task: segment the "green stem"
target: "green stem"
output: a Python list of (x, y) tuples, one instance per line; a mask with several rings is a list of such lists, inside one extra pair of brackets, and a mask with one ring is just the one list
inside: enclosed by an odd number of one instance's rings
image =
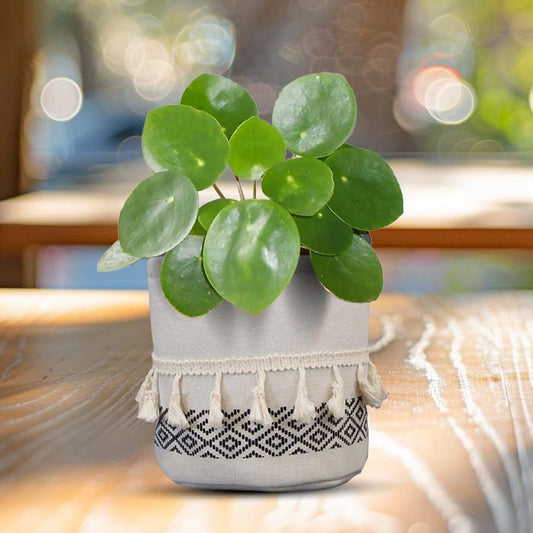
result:
[(245, 199), (241, 184), (239, 178), (236, 176), (234, 176), (237, 183), (240, 199), (243, 200)]
[(220, 197), (220, 198), (224, 199), (226, 198), (220, 189), (216, 184), (213, 184), (213, 187), (214, 189)]
[(256, 199), (257, 197), (257, 182), (255, 179), (253, 182), (253, 199)]

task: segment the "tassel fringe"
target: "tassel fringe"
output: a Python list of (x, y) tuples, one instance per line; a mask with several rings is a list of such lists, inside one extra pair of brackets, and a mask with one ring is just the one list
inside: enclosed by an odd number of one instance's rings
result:
[(337, 419), (343, 418), (345, 411), (344, 384), (337, 365), (333, 367), (334, 380), (332, 383), (332, 395), (328, 402), (327, 401), (327, 406), (331, 414)]
[(299, 367), (299, 373), (298, 390), (294, 410), (293, 419), (299, 422), (308, 424), (312, 422), (316, 415), (314, 404), (309, 400), (307, 392), (305, 372), (304, 367)]
[(387, 398), (388, 393), (383, 390), (381, 379), (374, 364), (370, 361), (366, 364), (359, 364), (357, 368), (357, 381), (359, 389), (365, 404), (378, 409), (381, 405), (383, 400)]
[(167, 417), (168, 422), (172, 425), (183, 429), (189, 427), (189, 424), (182, 408), (181, 401), (181, 374), (177, 374), (174, 378), (172, 388)]
[(159, 417), (159, 402), (158, 379), (157, 373), (151, 368), (143, 382), (139, 390), (135, 399), (138, 404), (138, 414), (137, 418), (151, 423), (157, 421)]
[[(379, 408), (388, 395), (383, 389), (381, 379), (374, 364), (369, 360), (356, 364), (356, 381), (358, 393), (365, 404), (375, 408)], [(138, 418), (150, 422), (158, 421), (160, 410), (158, 372), (155, 368), (151, 368), (144, 380), (135, 398), (138, 404)], [(264, 369), (260, 368), (256, 370), (257, 378), (256, 386), (252, 389), (253, 399), (249, 417), (250, 421), (266, 426), (272, 425), (273, 421), (266, 402), (265, 391), (266, 373)], [(307, 424), (312, 422), (316, 415), (315, 407), (308, 397), (305, 367), (300, 365), (297, 391), (292, 418), (298, 422)], [(182, 373), (176, 373), (173, 380), (171, 396), (169, 401), (167, 419), (170, 424), (183, 429), (190, 427), (182, 405), (181, 385)], [(345, 387), (338, 365), (332, 365), (333, 379), (331, 386), (331, 395), (327, 403), (328, 410), (337, 420), (345, 415)], [(222, 428), (224, 416), (222, 409), (221, 387), (222, 377), (222, 372), (216, 372), (214, 387), (210, 395), (209, 415), (208, 422), (211, 427)], [(353, 393), (349, 391), (349, 396)]]
[(249, 417), (250, 421), (267, 426), (272, 424), (273, 420), (268, 410), (265, 397), (265, 382), (266, 376), (264, 370), (260, 369), (257, 373), (257, 385), (252, 390), (253, 396), (253, 400)]
[(223, 428), (223, 420), (224, 416), (221, 409), (221, 385), (222, 375), (219, 371), (215, 377), (215, 387), (210, 396), (210, 405), (208, 422), (209, 426), (217, 428)]

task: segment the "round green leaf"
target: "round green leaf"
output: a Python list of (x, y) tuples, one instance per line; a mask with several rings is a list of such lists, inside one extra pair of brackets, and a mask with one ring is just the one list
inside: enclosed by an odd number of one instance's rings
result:
[(283, 88), (274, 106), (272, 122), (280, 132), (288, 148), (294, 153), (316, 157), (328, 155), (344, 143), (354, 129), (356, 120), (356, 99), (350, 86), (342, 75), (331, 73), (321, 73), (303, 76), (295, 80)]
[(234, 173), (241, 178), (253, 180), (259, 179), (267, 169), (283, 160), (285, 156), (285, 145), (279, 132), (270, 124), (256, 117), (251, 117), (240, 125), (233, 134), (230, 140), (231, 151), (229, 160), (229, 164)]
[(131, 265), (140, 260), (140, 258), (124, 253), (119, 241), (117, 239), (105, 252), (99, 260), (97, 264), (97, 271), (102, 272), (107, 272), (121, 269)]
[(367, 302), (375, 300), (381, 292), (383, 284), (382, 268), (378, 257), (370, 245), (361, 237), (353, 234), (353, 240), (349, 247), (338, 255), (334, 256), (321, 255), (311, 252), (311, 260), (314, 271), (324, 287), (340, 298), (352, 302)]
[(231, 204), (236, 202), (236, 200), (219, 198), (201, 206), (199, 210), (198, 216), (198, 220), (202, 227), (207, 231), (209, 228), (213, 220), (224, 207)]
[(329, 255), (336, 255), (343, 251), (351, 244), (353, 232), (351, 227), (347, 225), (334, 215), (326, 205), (318, 213), (310, 217), (293, 216), (300, 234), (300, 241), (302, 246), (320, 254)]
[(283, 161), (267, 170), (263, 178), (262, 189), (266, 196), (285, 207), (291, 213), (303, 216), (311, 216), (317, 213), (329, 200), (333, 194), (334, 184), (331, 171), (327, 165), (315, 159), (309, 158), (298, 158)]
[(202, 252), (204, 237), (195, 235), (186, 237), (180, 244), (166, 254), (161, 267), (161, 284), (163, 292), (170, 303), (180, 312), (191, 317), (199, 316), (207, 313), (221, 303), (222, 299), (216, 292), (209, 282), (204, 272), (202, 261)]
[(240, 124), (252, 116), (257, 116), (257, 107), (250, 94), (243, 87), (226, 77), (210, 74), (202, 74), (190, 83), (182, 95), (181, 103), (209, 113), (220, 123), (225, 134), (229, 138)]
[(170, 171), (166, 171), (154, 175), (142, 181), (134, 190), (126, 201), (120, 213), (118, 230), (121, 247), (128, 254), (138, 257), (153, 257), (161, 254), (173, 248), (184, 239), (194, 225), (198, 210), (198, 194), (193, 184), (188, 178)]
[(213, 117), (206, 113), (185, 105), (172, 105), (153, 109), (148, 113), (145, 123), (142, 136), (143, 155), (148, 167), (155, 172), (165, 170), (175, 170), (187, 176), (195, 186), (197, 190), (202, 190), (212, 185), (225, 170), (229, 155), (229, 144), (219, 124)]
[(397, 219), (403, 212), (403, 199), (401, 190), (392, 170), (385, 160), (374, 152), (349, 146), (342, 148), (330, 156), (325, 163), (332, 169), (335, 183), (335, 189), (329, 205), (335, 214), (349, 225), (360, 230), (368, 230), (377, 229), (388, 225)]
[(212, 222), (207, 234), (204, 247), (204, 265), (207, 276), (213, 286), (221, 296), (236, 306), (252, 314), (258, 314), (268, 307), (281, 293), (290, 281), (298, 263), (300, 247), (297, 227), (289, 213), (279, 205), (269, 200), (245, 200), (225, 207)]

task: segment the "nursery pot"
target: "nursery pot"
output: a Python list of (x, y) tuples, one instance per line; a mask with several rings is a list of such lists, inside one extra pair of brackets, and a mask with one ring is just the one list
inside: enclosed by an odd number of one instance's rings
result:
[(216, 489), (275, 491), (327, 488), (342, 484), (361, 471), (367, 459), (368, 441), (367, 404), (378, 407), (384, 397), (379, 377), (368, 355), (368, 304), (354, 304), (339, 300), (321, 286), (312, 270), (309, 256), (301, 256), (295, 275), (281, 296), (260, 315), (252, 316), (225, 302), (206, 315), (196, 318), (186, 317), (174, 309), (165, 298), (160, 285), (161, 258), (149, 259), (148, 273), (153, 351), (153, 365), (138, 394), (139, 418), (157, 422), (155, 433), (155, 456), (161, 468), (171, 480), (184, 485)]

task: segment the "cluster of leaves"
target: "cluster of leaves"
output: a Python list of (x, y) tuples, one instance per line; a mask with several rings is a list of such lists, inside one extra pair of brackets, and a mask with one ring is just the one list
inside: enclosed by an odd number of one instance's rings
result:
[[(403, 202), (400, 186), (388, 164), (376, 153), (345, 144), (356, 123), (356, 101), (351, 87), (340, 74), (320, 73), (301, 77), (284, 87), (274, 105), (272, 125), (258, 118), (256, 104), (245, 89), (227, 78), (206, 74), (195, 79), (184, 92), (180, 105), (161, 107), (148, 112), (142, 136), (144, 158), (153, 175), (140, 183), (126, 201), (119, 218), (119, 239), (99, 261), (99, 271), (115, 270), (131, 264), (139, 259), (165, 254), (161, 271), (162, 288), (169, 302), (179, 311), (188, 316), (200, 316), (214, 308), (224, 299), (252, 314), (261, 313), (280, 295), (294, 274), (302, 248), (309, 250), (314, 271), (324, 287), (340, 298), (353, 302), (366, 302), (378, 298), (382, 288), (382, 272), (379, 260), (363, 233), (388, 225), (402, 214)], [(266, 199), (256, 199), (256, 182), (253, 198), (236, 200), (223, 197), (199, 207), (198, 191), (213, 185), (222, 196), (216, 182), (228, 165), (238, 179), (260, 182)]]

